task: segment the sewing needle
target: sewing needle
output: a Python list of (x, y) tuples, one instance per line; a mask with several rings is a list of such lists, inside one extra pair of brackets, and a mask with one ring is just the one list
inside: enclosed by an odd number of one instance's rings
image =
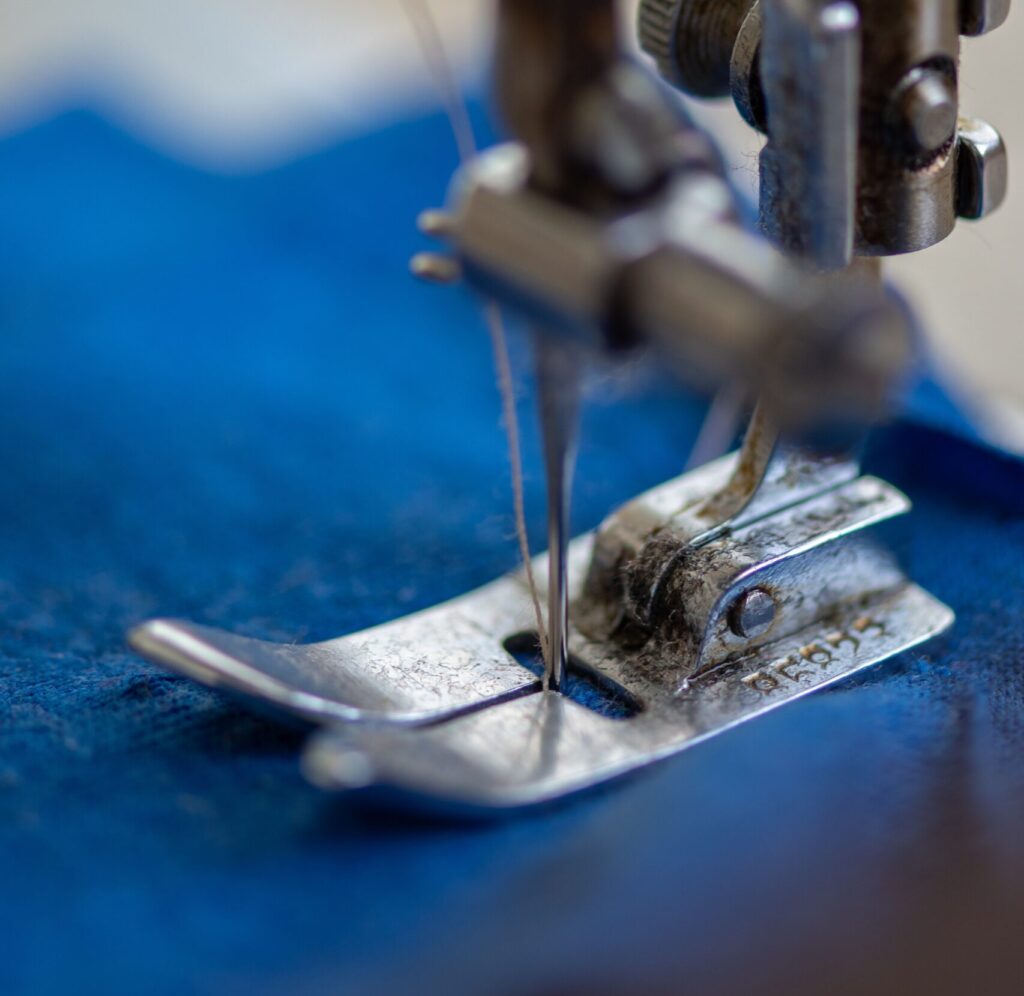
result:
[(568, 552), (571, 494), (577, 447), (581, 358), (576, 348), (543, 333), (536, 335), (538, 394), (546, 470), (549, 546), (548, 589), (548, 658), (546, 662), (545, 689), (560, 691), (567, 670), (568, 602)]

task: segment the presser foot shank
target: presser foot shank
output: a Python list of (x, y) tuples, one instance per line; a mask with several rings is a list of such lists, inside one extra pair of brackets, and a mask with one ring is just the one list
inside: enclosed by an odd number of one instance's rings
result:
[[(654, 489), (570, 546), (569, 672), (562, 693), (542, 692), (531, 599), (520, 571), (435, 608), (349, 636), (306, 646), (273, 644), (179, 621), (157, 620), (133, 630), (129, 642), (144, 656), (183, 675), (323, 727), (307, 745), (302, 768), (313, 782), (328, 789), (385, 788), (421, 802), (479, 810), (509, 810), (547, 802), (627, 774), (916, 646), (952, 625), (952, 611), (906, 578), (886, 549), (865, 531), (909, 509), (909, 501), (897, 490), (872, 476), (830, 480), (817, 492), (699, 538), (693, 510), (730, 480), (738, 459), (731, 455)], [(546, 557), (534, 563), (535, 577), (545, 577)]]

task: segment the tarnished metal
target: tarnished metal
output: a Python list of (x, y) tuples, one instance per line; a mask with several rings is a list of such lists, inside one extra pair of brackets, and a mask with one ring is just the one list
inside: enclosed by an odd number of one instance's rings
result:
[(706, 97), (724, 96), (730, 91), (730, 62), (735, 40), (745, 18), (754, 0), (641, 0), (638, 10), (637, 28), (641, 47), (655, 59), (662, 74), (693, 94)]
[(312, 645), (273, 644), (178, 620), (154, 620), (134, 629), (128, 637), (133, 648), (147, 657), (197, 681), (312, 722), (389, 722), (405, 725), (430, 724), (483, 704), (539, 688), (539, 682), (512, 659), (495, 636), (512, 621), (516, 631), (532, 627), (532, 611), (508, 613), (508, 598), (523, 587), (520, 581), (502, 580), (440, 607), (349, 636)]
[[(842, 187), (849, 176), (856, 178), (853, 249), (860, 256), (875, 257), (914, 252), (942, 241), (954, 228), (961, 199), (960, 160), (970, 169), (979, 161), (957, 140), (960, 34), (981, 35), (1001, 26), (1009, 12), (1009, 0), (760, 0), (755, 4), (721, 4), (728, 13), (714, 13), (714, 0), (652, 0), (642, 6), (641, 23), (670, 26), (647, 45), (665, 78), (696, 96), (720, 96), (726, 91), (719, 85), (726, 65), (734, 102), (746, 121), (769, 135), (762, 161), (761, 214), (765, 230), (781, 244), (804, 256), (806, 247), (798, 241), (809, 231), (801, 216), (820, 217), (821, 210), (843, 210), (849, 201), (826, 187)], [(856, 145), (844, 161), (839, 150), (853, 135)], [(856, 77), (850, 64), (858, 51)], [(851, 9), (858, 23), (850, 29)]]
[(912, 70), (920, 67), (945, 76), (955, 100), (958, 88), (959, 36), (959, 0), (859, 0), (862, 22), (864, 61), (861, 92), (858, 218), (858, 253), (865, 255), (890, 255), (921, 250), (944, 239), (955, 227), (955, 147), (952, 141), (937, 149), (922, 151), (914, 142), (900, 139), (905, 132), (899, 106), (900, 86)]
[(730, 91), (734, 102), (741, 115), (749, 125), (763, 132), (767, 130), (767, 109), (760, 76), (760, 52), (763, 35), (763, 21), (761, 0), (755, 0), (743, 22), (737, 35), (730, 61)]
[(761, 81), (767, 106), (769, 140), (761, 155), (761, 224), (765, 233), (788, 252), (810, 260), (824, 270), (838, 270), (851, 261), (855, 238), (857, 202), (857, 118), (860, 95), (860, 20), (856, 6), (844, 0), (825, 4), (796, 0), (762, 0), (763, 26)]
[[(615, 0), (498, 0), (495, 95), (506, 125), (526, 152), (524, 184), (540, 210), (567, 208), (588, 219), (601, 218), (648, 203), (681, 171), (705, 165), (711, 153), (706, 142), (677, 128), (677, 115), (647, 74), (623, 55)], [(546, 684), (558, 689), (565, 669), (568, 595), (565, 558), (568, 535), (577, 424), (576, 402), (585, 354), (547, 335), (547, 322), (541, 317), (537, 344), (540, 411), (548, 492), (548, 529), (551, 548)], [(615, 309), (616, 275), (596, 288), (600, 300), (587, 302), (602, 310)], [(570, 313), (575, 327), (593, 330), (592, 314)], [(523, 250), (530, 255), (539, 244), (536, 231), (527, 235)], [(567, 256), (553, 259), (556, 279)]]
[[(684, 515), (651, 537), (634, 562), (619, 566), (624, 591), (608, 607), (618, 611), (622, 603), (641, 623), (655, 645), (673, 645), (681, 655), (693, 661), (692, 675), (703, 674), (739, 652), (750, 653), (769, 640), (801, 629), (828, 614), (832, 606), (842, 601), (855, 601), (878, 589), (898, 584), (899, 572), (881, 549), (851, 538), (838, 545), (839, 534), (845, 536), (908, 510), (905, 500), (874, 479), (863, 479), (703, 543), (688, 541)], [(735, 600), (756, 588), (769, 591), (778, 609), (772, 630), (744, 637), (732, 630), (730, 615)], [(598, 605), (596, 580), (591, 574), (587, 592)]]
[[(150, 622), (130, 635), (133, 647), (174, 671), (332, 729), (310, 744), (304, 768), (318, 784), (333, 787), (379, 784), (443, 802), (486, 807), (529, 806), (640, 768), (919, 643), (950, 625), (951, 612), (906, 579), (886, 552), (863, 533), (866, 528), (910, 507), (900, 492), (871, 477), (856, 478), (738, 525), (694, 550), (686, 543), (688, 509), (700, 508), (735, 476), (737, 455), (721, 459), (639, 497), (593, 536), (578, 538), (569, 549), (573, 625), (569, 629), (570, 676), (589, 677), (596, 694), (586, 697), (540, 692), (540, 681), (512, 652), (534, 628), (531, 600), (522, 574), (511, 575), (443, 606), (354, 635), (310, 646), (275, 645), (173, 621)], [(677, 551), (695, 553), (698, 563), (678, 559), (663, 580), (665, 598), (645, 632), (624, 625), (624, 601), (615, 606), (617, 575), (607, 562), (609, 551), (647, 550), (660, 543), (670, 562)], [(773, 600), (770, 624), (736, 633), (734, 606), (763, 592)], [(600, 708), (603, 695), (626, 705), (613, 720)], [(535, 574), (543, 577), (546, 558), (537, 558)]]
[(741, 229), (732, 215), (733, 197), (722, 177), (703, 170), (688, 172), (643, 207), (605, 218), (555, 203), (528, 187), (529, 159), (523, 147), (506, 144), (483, 154), (455, 183), (445, 235), (471, 283), (483, 293), (508, 302), (545, 329), (604, 352), (636, 344), (653, 345), (689, 384), (739, 380), (771, 399), (776, 417), (788, 422), (817, 421), (836, 416), (864, 421), (881, 409), (891, 382), (906, 367), (910, 338), (906, 312), (873, 282), (820, 283), (808, 280), (806, 272), (760, 238)]
[[(676, 693), (668, 693), (657, 670), (652, 681), (645, 678), (643, 654), (616, 659), (630, 679), (628, 688), (639, 708), (629, 719), (609, 719), (561, 695), (537, 693), (487, 708), (421, 731), (350, 725), (330, 728), (313, 738), (302, 763), (307, 776), (325, 789), (383, 788), (432, 806), (474, 811), (512, 810), (551, 801), (649, 766), (716, 735), (848, 677), (943, 631), (951, 621), (950, 611), (913, 584), (909, 584), (862, 606), (847, 608), (826, 621), (777, 642), (761, 657), (737, 660), (697, 681), (682, 681)], [(582, 641), (576, 647), (583, 661), (601, 671), (610, 663), (599, 651)], [(665, 659), (666, 670), (679, 674), (678, 660)]]

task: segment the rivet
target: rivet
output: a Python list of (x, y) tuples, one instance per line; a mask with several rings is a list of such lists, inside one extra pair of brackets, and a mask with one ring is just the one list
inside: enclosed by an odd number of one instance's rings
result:
[(737, 636), (749, 639), (763, 635), (773, 624), (776, 614), (776, 603), (772, 596), (763, 589), (756, 588), (746, 592), (737, 599), (730, 610), (729, 623), (732, 632)]

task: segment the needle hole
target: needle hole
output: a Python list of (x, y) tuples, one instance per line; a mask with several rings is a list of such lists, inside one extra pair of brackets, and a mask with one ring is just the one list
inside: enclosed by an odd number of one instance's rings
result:
[[(597, 714), (611, 719), (622, 720), (631, 718), (641, 711), (642, 707), (638, 700), (618, 684), (595, 670), (577, 658), (570, 656), (567, 673), (562, 690), (566, 697)], [(504, 649), (522, 666), (540, 679), (544, 675), (544, 664), (538, 637), (535, 632), (521, 632), (508, 637), (503, 643)]]

